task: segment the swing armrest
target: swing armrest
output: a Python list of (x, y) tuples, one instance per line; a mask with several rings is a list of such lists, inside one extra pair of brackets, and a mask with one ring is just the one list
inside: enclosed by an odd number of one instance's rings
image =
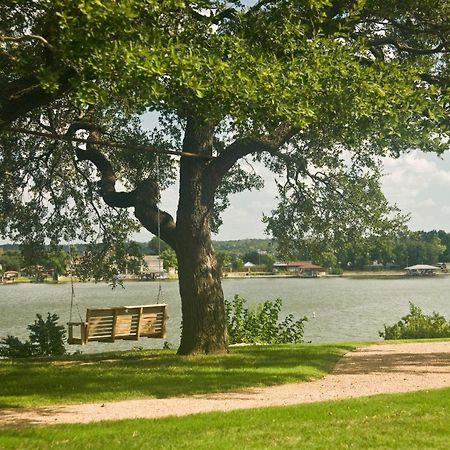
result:
[[(87, 322), (69, 322), (67, 323), (68, 327), (68, 341), (67, 339), (68, 344), (78, 344), (82, 345), (86, 344), (87, 338)], [(81, 337), (74, 337), (74, 328), (77, 328), (75, 327), (79, 327), (79, 336)]]

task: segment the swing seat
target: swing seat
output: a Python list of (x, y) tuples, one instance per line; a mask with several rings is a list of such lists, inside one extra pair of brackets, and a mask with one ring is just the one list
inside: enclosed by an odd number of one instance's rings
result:
[(68, 344), (83, 345), (93, 341), (100, 342), (113, 342), (116, 340), (138, 340), (142, 337), (155, 338), (165, 338), (166, 334), (167, 308), (167, 304), (156, 304), (152, 305), (146, 305), (100, 308), (91, 308), (87, 309), (85, 322), (68, 322)]

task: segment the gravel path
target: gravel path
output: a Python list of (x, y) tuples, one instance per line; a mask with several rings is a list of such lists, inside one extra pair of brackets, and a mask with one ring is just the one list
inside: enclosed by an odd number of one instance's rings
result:
[(99, 421), (138, 418), (156, 418), (168, 416), (178, 416), (215, 411), (226, 411), (258, 407), (278, 406), (374, 395), (378, 394), (404, 392), (445, 387), (450, 387), (450, 342), (433, 342), (429, 343), (377, 344), (347, 353), (338, 363), (332, 373), (319, 380), (296, 384), (289, 384), (229, 393), (209, 394), (162, 399), (134, 400), (116, 402), (53, 406), (29, 409), (0, 409), (0, 426), (43, 425), (66, 423), (85, 423)]

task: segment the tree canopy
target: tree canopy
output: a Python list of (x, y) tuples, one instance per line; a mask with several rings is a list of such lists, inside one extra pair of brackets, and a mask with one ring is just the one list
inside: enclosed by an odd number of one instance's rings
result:
[[(168, 243), (177, 253), (183, 311), (182, 353), (223, 351), (226, 336), (220, 276), (212, 249), (210, 231), (220, 224), (219, 212), (228, 206), (228, 194), (261, 185), (261, 180), (245, 163), (253, 160), (269, 167), (278, 181), (280, 206), (266, 219), (269, 231), (285, 246), (314, 235), (329, 243), (385, 233), (389, 227), (400, 227), (404, 220), (388, 205), (379, 187), (381, 156), (396, 156), (413, 148), (441, 153), (448, 147), (448, 82), (449, 2), (444, 0), (409, 1), (341, 0), (260, 0), (249, 5), (218, 0), (45, 0), (38, 2), (6, 0), (0, 8), (0, 146), (1, 199), (0, 204), (0, 232), (15, 239), (60, 241), (99, 235), (103, 247), (92, 247), (92, 258), (98, 266), (99, 254), (109, 260), (112, 247), (117, 254), (125, 254), (126, 235), (140, 224)], [(176, 219), (158, 207), (159, 193), (179, 172), (180, 196)], [(149, 135), (141, 130), (138, 115), (147, 110), (157, 113), (161, 119), (161, 129)], [(135, 144), (196, 154), (198, 158), (159, 156)], [(51, 133), (57, 140), (17, 133), (18, 127)], [(100, 140), (117, 141), (126, 146), (99, 145)], [(69, 141), (74, 137), (87, 139), (85, 147)], [(128, 215), (128, 208), (134, 208), (135, 221)]]

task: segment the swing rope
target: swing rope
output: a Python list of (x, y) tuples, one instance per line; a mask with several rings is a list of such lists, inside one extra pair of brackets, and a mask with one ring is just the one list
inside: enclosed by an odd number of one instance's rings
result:
[(73, 310), (74, 304), (75, 306), (81, 323), (82, 319), (78, 304), (75, 300), (75, 291), (74, 287), (73, 270), (74, 265), (73, 262), (73, 250), (71, 246), (69, 246), (70, 250), (70, 271), (71, 293), (71, 298), (70, 307), (69, 322), (72, 322)]
[[(157, 206), (157, 226), (158, 248), (158, 266), (159, 270), (158, 285), (158, 291), (156, 299), (156, 303), (159, 304), (163, 302), (164, 300), (162, 285), (161, 268), (161, 233), (160, 214), (160, 210)], [(75, 299), (75, 294), (73, 272), (74, 263), (73, 258), (73, 251), (72, 246), (69, 246), (70, 250), (70, 266), (71, 298), (70, 305), (69, 322), (72, 322), (73, 310), (75, 305), (80, 321), (83, 320), (80, 313), (79, 306)], [(156, 176), (157, 186), (160, 187), (160, 169), (159, 156), (157, 153), (156, 158)], [(158, 198), (158, 205), (160, 201)]]
[(73, 307), (75, 295), (73, 281), (72, 268), (71, 271), (70, 277), (71, 285), (71, 295), (70, 310), (69, 319), (70, 323), (72, 321), (73, 311)]
[[(158, 267), (160, 272), (161, 266), (161, 235), (160, 214), (160, 210), (157, 204), (157, 230), (158, 236), (157, 234), (158, 240)], [(163, 299), (162, 282), (161, 277), (162, 279), (161, 273), (158, 279), (158, 292), (156, 301), (158, 305)], [(158, 189), (160, 186), (160, 173), (159, 156), (157, 153), (156, 158), (156, 177)], [(161, 199), (158, 198), (158, 205)]]

